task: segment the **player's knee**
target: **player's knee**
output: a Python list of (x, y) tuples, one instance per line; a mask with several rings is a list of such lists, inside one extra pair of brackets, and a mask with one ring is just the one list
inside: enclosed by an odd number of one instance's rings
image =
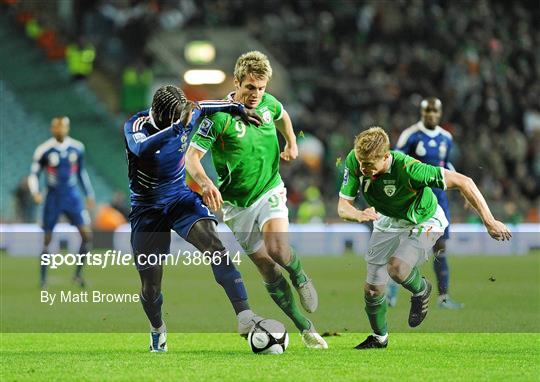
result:
[(403, 282), (409, 274), (411, 269), (409, 265), (402, 261), (396, 259), (389, 261), (387, 268), (388, 274), (394, 281), (399, 282)]
[(441, 258), (446, 256), (446, 241), (444, 240), (439, 239), (434, 246), (433, 249), (434, 256), (438, 258)]
[(148, 280), (143, 280), (142, 285), (142, 289), (141, 293), (144, 299), (148, 301), (154, 301), (158, 298), (161, 293), (161, 283), (160, 281)]
[(375, 297), (384, 294), (385, 290), (385, 286), (369, 284), (370, 283), (365, 283), (364, 288), (364, 293), (366, 297)]

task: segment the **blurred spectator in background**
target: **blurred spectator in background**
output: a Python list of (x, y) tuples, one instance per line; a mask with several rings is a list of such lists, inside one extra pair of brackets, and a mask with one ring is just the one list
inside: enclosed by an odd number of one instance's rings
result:
[(92, 72), (95, 58), (96, 58), (96, 49), (91, 43), (85, 42), (81, 39), (76, 43), (72, 43), (67, 46), (65, 54), (68, 70), (73, 79), (76, 80), (86, 79)]
[(305, 199), (300, 205), (298, 209), (297, 216), (297, 222), (302, 224), (307, 223), (323, 223), (325, 219), (326, 215), (326, 210), (325, 205), (321, 198), (320, 190), (315, 186), (310, 186), (305, 190), (304, 195)]
[(13, 192), (13, 194), (15, 205), (15, 216), (17, 221), (24, 223), (36, 223), (36, 215), (37, 209), (33, 199), (32, 195), (28, 186), (28, 177), (24, 175), (21, 179), (17, 187)]

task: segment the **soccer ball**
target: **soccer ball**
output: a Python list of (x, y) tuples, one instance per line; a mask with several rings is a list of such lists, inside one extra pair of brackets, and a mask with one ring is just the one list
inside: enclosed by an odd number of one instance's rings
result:
[(257, 354), (282, 354), (287, 348), (289, 341), (289, 336), (283, 324), (278, 321), (270, 319), (265, 319), (254, 325), (248, 335), (248, 341), (253, 352)]

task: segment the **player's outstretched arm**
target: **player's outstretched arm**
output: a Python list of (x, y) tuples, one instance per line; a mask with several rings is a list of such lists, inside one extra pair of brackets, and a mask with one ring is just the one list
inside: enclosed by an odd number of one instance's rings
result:
[(229, 114), (238, 115), (246, 122), (259, 126), (262, 122), (262, 120), (255, 110), (251, 110), (246, 108), (242, 103), (224, 100), (206, 100), (204, 101), (198, 101), (197, 107), (201, 110), (201, 114), (204, 116), (213, 114), (219, 112), (224, 112)]
[(364, 210), (359, 210), (353, 206), (353, 201), (340, 197), (338, 204), (338, 215), (343, 219), (348, 221), (363, 222), (377, 220), (379, 216), (373, 207), (368, 208)]
[(221, 207), (223, 200), (220, 192), (211, 179), (207, 175), (201, 163), (201, 159), (206, 153), (190, 146), (186, 154), (186, 170), (195, 181), (202, 189), (203, 202), (211, 209), (217, 212)]
[(280, 156), (283, 160), (288, 161), (296, 159), (298, 156), (298, 149), (296, 141), (296, 137), (293, 128), (292, 122), (287, 112), (283, 110), (282, 118), (276, 121), (275, 125), (277, 129), (282, 135), (286, 142), (285, 148), (284, 149)]
[(487, 230), (491, 237), (497, 240), (509, 240), (511, 237), (511, 233), (505, 224), (495, 219), (492, 214), (483, 196), (473, 180), (463, 174), (445, 169), (443, 168), (446, 187), (450, 189), (455, 188), (459, 189), (467, 201), (477, 212), (481, 218)]

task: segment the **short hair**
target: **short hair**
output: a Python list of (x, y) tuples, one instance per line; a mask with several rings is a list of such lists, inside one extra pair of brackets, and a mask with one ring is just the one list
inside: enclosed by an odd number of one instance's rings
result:
[(161, 129), (167, 127), (180, 117), (183, 109), (188, 101), (185, 95), (181, 89), (175, 86), (170, 85), (166, 85), (159, 88), (154, 94), (152, 104), (152, 116), (157, 127)]
[(370, 127), (355, 137), (354, 147), (355, 153), (357, 157), (366, 159), (367, 158), (375, 160), (381, 159), (386, 153), (390, 151), (390, 143), (389, 138), (385, 131), (380, 127)]
[(235, 65), (234, 74), (235, 79), (241, 83), (248, 75), (252, 75), (257, 78), (265, 78), (270, 80), (272, 76), (272, 69), (269, 61), (266, 55), (258, 51), (250, 51), (240, 56), (237, 60)]

